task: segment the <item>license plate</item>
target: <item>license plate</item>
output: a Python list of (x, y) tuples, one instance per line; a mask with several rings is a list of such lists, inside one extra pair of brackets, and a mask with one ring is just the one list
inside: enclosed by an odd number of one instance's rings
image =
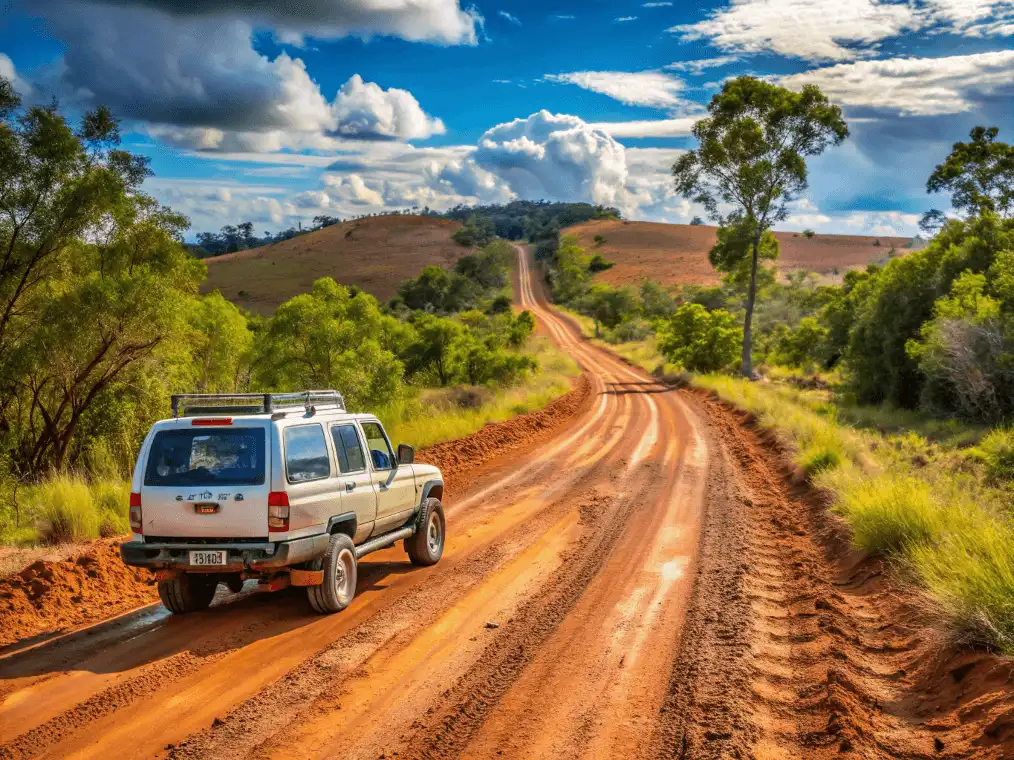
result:
[(193, 551), (189, 552), (189, 564), (192, 566), (221, 566), (227, 564), (227, 552), (224, 550), (207, 550), (205, 551)]

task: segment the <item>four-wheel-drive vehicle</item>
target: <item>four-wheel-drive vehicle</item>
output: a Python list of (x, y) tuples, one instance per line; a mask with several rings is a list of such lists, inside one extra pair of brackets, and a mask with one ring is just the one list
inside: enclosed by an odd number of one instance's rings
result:
[(155, 569), (161, 601), (175, 614), (208, 608), (219, 582), (238, 592), (246, 579), (256, 579), (273, 590), (289, 585), (306, 586), (311, 606), (320, 613), (339, 612), (350, 603), (356, 591), (358, 559), (402, 540), (413, 565), (433, 565), (441, 558), (444, 545), (443, 479), (434, 466), (415, 464), (413, 447), (400, 444), (396, 455), (380, 422), (372, 415), (347, 413), (342, 396), (334, 390), (283, 394), (183, 395), (172, 398), (173, 418), (155, 423), (143, 443), (133, 475), (130, 509), (131, 539), (120, 546), (125, 564)]

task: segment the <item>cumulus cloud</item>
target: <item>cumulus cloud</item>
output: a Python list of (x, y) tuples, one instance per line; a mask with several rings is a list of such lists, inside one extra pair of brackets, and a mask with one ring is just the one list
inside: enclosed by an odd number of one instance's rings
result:
[(338, 92), (333, 105), (335, 124), (334, 132), (342, 136), (357, 137), (379, 137), (409, 139), (425, 138), (446, 132), (441, 120), (427, 115), (410, 92), (393, 88), (385, 90), (373, 83), (367, 83), (357, 74), (348, 80)]
[[(304, 0), (300, 2), (278, 2), (271, 0), (103, 0), (94, 3), (123, 8), (146, 8), (183, 18), (214, 18), (243, 19), (260, 26), (270, 26), (291, 33), (307, 33), (319, 38), (333, 38), (353, 35), (366, 38), (379, 35), (394, 36), (413, 41), (425, 41), (443, 44), (477, 44), (482, 18), (474, 8), (462, 9), (458, 0)], [(207, 48), (205, 52), (213, 54), (213, 49)]]
[(628, 72), (609, 71), (580, 71), (567, 73), (545, 75), (544, 79), (552, 82), (573, 84), (591, 91), (606, 95), (625, 104), (667, 109), (684, 108), (689, 104), (680, 97), (684, 87), (682, 80), (674, 76), (658, 71)]
[(60, 68), (59, 87), (70, 94), (69, 99), (82, 105), (105, 104), (119, 117), (147, 124), (149, 133), (172, 145), (206, 150), (253, 151), (333, 147), (333, 137), (371, 139), (420, 139), (444, 132), (443, 122), (426, 114), (411, 92), (382, 88), (355, 75), (329, 101), (308, 73), (302, 60), (282, 53), (272, 60), (256, 51), (252, 42), (253, 28), (247, 21), (214, 17), (170, 17), (145, 7), (106, 8), (101, 16), (90, 16), (68, 7), (67, 13), (48, 19), (59, 37), (70, 40)]
[(976, 108), (985, 98), (1014, 95), (1014, 86), (1010, 74), (1014, 59), (1014, 50), (935, 58), (894, 58), (834, 65), (780, 78), (779, 83), (794, 89), (809, 83), (816, 84), (834, 101), (850, 106), (866, 108), (881, 112), (904, 115), (929, 116), (966, 112)]

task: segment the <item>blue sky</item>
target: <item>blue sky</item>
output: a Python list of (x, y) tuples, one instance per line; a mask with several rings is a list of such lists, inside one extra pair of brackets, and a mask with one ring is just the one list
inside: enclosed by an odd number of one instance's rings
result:
[(925, 195), (925, 180), (935, 164), (977, 123), (1000, 126), (1002, 139), (1014, 140), (1014, 0), (727, 0), (711, 3), (548, 0), (463, 4), (458, 0), (307, 0), (298, 4), (256, 0), (14, 0), (0, 0), (0, 70), (30, 102), (58, 99), (75, 112), (103, 102), (123, 120), (128, 146), (151, 157), (157, 176), (146, 185), (150, 193), (190, 216), (194, 232), (249, 219), (271, 231), (325, 214), (345, 217), (389, 209), (540, 198), (580, 200), (619, 206), (628, 218), (684, 222), (701, 211), (673, 192), (668, 169), (680, 151), (693, 146), (690, 129), (724, 78), (750, 72), (796, 88), (813, 81), (845, 109), (853, 137), (811, 163), (811, 186), (782, 228), (869, 234), (915, 234), (918, 214), (931, 207), (948, 208), (947, 199)]

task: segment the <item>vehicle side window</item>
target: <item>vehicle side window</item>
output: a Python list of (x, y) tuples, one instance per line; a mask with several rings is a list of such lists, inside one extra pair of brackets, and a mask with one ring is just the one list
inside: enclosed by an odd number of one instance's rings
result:
[(395, 461), (394, 454), (382, 428), (379, 424), (371, 422), (364, 422), (362, 426), (370, 453), (374, 469), (381, 470), (393, 469)]
[(366, 469), (365, 459), (361, 443), (355, 425), (350, 424), (346, 425), (336, 425), (331, 427), (331, 432), (339, 463), (340, 473), (347, 473), (363, 471)]
[(288, 480), (292, 483), (299, 483), (330, 477), (330, 461), (323, 430), (319, 424), (285, 428), (284, 433), (286, 468)]

